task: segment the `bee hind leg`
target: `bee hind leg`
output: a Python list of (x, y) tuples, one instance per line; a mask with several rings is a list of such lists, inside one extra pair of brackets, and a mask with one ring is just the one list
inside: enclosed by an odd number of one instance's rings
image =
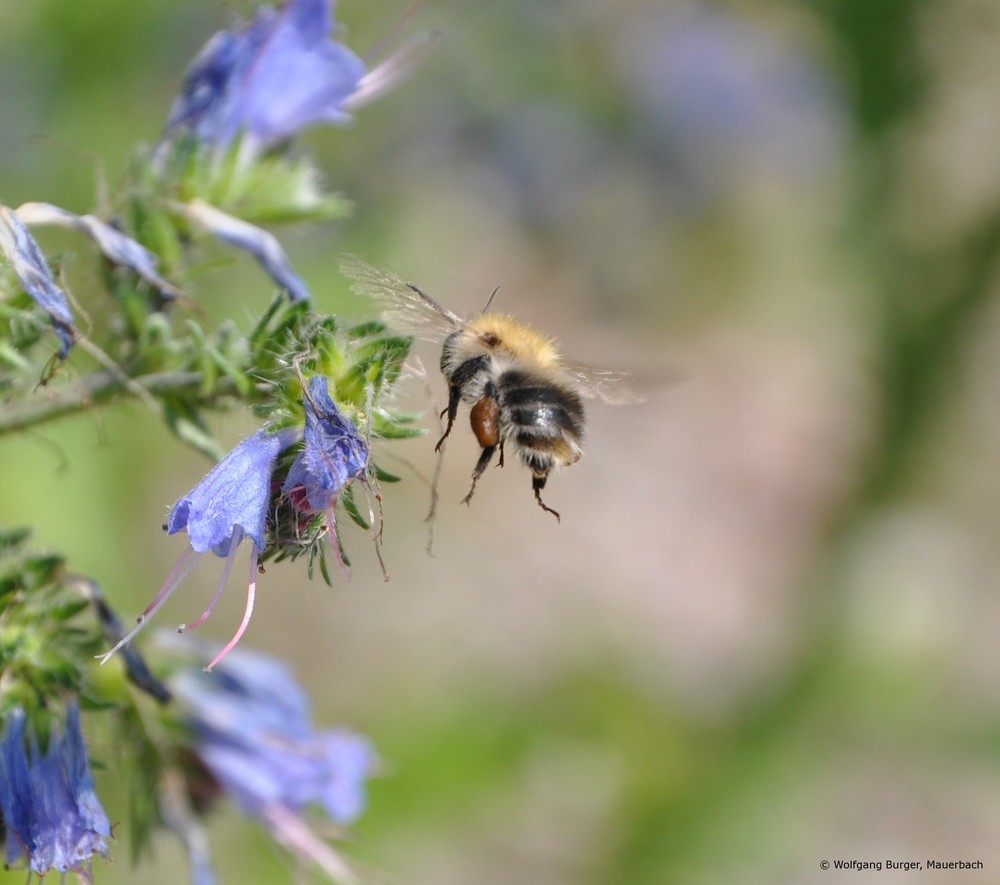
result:
[(496, 450), (497, 446), (488, 446), (483, 448), (472, 475), (472, 482), (468, 494), (462, 499), (462, 503), (468, 504), (473, 496), (477, 482), (484, 472), (492, 459), (493, 455)]
[(547, 475), (536, 475), (533, 476), (533, 481), (532, 485), (536, 501), (543, 510), (555, 516), (557, 522), (561, 522), (561, 518), (559, 512), (547, 506), (543, 501), (541, 497), (541, 491), (544, 487), (547, 479)]

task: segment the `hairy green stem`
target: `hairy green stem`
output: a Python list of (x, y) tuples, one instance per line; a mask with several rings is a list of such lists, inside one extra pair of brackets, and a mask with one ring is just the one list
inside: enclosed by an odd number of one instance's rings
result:
[[(22, 430), (96, 406), (103, 405), (118, 398), (136, 396), (129, 386), (135, 386), (153, 395), (159, 395), (198, 389), (204, 381), (200, 372), (171, 372), (155, 373), (131, 379), (128, 385), (121, 375), (105, 369), (87, 375), (75, 382), (52, 390), (40, 389), (30, 399), (6, 404), (0, 411), (0, 435)], [(235, 389), (227, 379), (220, 379), (215, 394), (235, 393)]]

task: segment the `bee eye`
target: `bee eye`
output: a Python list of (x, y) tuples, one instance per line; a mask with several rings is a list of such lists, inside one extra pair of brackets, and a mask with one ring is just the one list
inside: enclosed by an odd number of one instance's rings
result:
[(492, 348), (499, 344), (499, 339), (495, 334), (488, 332), (481, 334), (482, 343), (486, 346)]

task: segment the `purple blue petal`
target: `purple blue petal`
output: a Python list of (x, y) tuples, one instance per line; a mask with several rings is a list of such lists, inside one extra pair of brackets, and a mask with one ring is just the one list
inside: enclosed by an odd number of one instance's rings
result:
[(285, 493), (298, 489), (304, 491), (309, 507), (318, 512), (326, 512), (335, 504), (338, 496), (352, 479), (363, 477), (367, 468), (369, 451), (367, 443), (352, 422), (342, 416), (330, 396), (326, 377), (317, 375), (307, 381), (307, 394), (304, 400), (305, 414), (304, 448), (293, 463), (283, 487)]
[(26, 860), (31, 871), (41, 876), (51, 870), (85, 872), (94, 853), (107, 855), (107, 841), (111, 834), (110, 822), (96, 796), (80, 727), (78, 706), (74, 702), (68, 706), (67, 718), (62, 734), (53, 728), (45, 755), (40, 752), (34, 735), (26, 733), (24, 712), (17, 708), (8, 715), (0, 758), (0, 803), (6, 834), (5, 850), (8, 864)]
[(61, 345), (60, 357), (65, 359), (77, 335), (67, 297), (55, 282), (50, 269), (38, 244), (25, 225), (15, 212), (6, 206), (0, 206), (0, 249), (6, 257), (25, 292), (48, 314)]
[(332, 821), (346, 825), (356, 819), (365, 807), (365, 783), (375, 767), (376, 756), (367, 740), (345, 729), (316, 730), (305, 694), (286, 664), (264, 655), (239, 649), (210, 673), (192, 670), (181, 672), (172, 683), (178, 697), (189, 707), (196, 735), (196, 751), (208, 769), (246, 813), (268, 821), (275, 805), (297, 815), (305, 806), (320, 805)]
[(291, 0), (278, 9), (264, 8), (244, 28), (216, 33), (195, 59), (186, 76), (181, 91), (168, 116), (167, 130), (185, 126), (201, 141), (223, 148), (242, 132), (264, 148), (280, 142), (313, 123), (342, 122), (348, 118), (343, 107), (365, 73), (364, 64), (351, 50), (329, 38), (333, 23), (331, 0)]
[(177, 210), (219, 239), (244, 250), (253, 255), (272, 279), (287, 292), (293, 302), (307, 301), (311, 294), (306, 284), (294, 270), (287, 256), (276, 237), (267, 231), (222, 211), (200, 199), (195, 199), (186, 204), (176, 204)]
[(168, 534), (187, 529), (192, 548), (200, 554), (210, 550), (221, 556), (227, 556), (234, 532), (239, 531), (251, 538), (258, 551), (264, 549), (264, 535), (271, 493), (271, 478), (276, 459), (294, 440), (298, 433), (294, 428), (273, 433), (261, 430), (242, 442), (215, 466), (193, 490), (176, 502), (169, 515), (167, 525)]

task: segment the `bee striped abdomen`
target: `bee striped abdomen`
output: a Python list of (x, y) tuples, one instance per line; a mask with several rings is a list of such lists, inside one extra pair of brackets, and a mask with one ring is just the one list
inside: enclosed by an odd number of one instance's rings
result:
[(584, 412), (581, 398), (572, 390), (531, 374), (519, 371), (508, 371), (500, 376), (497, 386), (506, 433), (521, 449), (522, 459), (534, 472), (547, 474), (555, 464), (568, 465), (579, 459), (584, 423)]

